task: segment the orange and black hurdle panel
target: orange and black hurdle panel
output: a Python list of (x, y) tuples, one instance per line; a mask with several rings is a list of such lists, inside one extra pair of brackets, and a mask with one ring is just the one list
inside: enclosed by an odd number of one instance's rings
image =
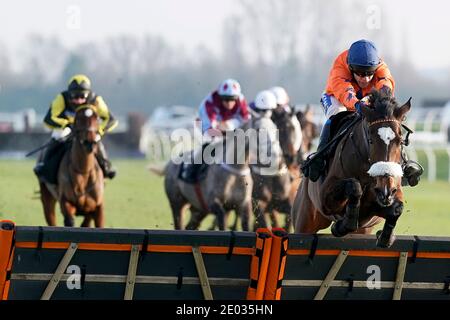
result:
[(264, 243), (270, 245), (270, 233), (266, 240), (262, 234), (257, 238), (254, 233), (244, 232), (175, 231), (65, 228), (43, 227), (19, 227), (14, 231), (14, 253), (10, 261), (9, 286), (6, 291), (6, 298), (11, 299), (163, 299), (193, 300), (210, 299), (246, 299), (248, 294), (251, 266), (257, 251), (262, 250), (261, 261), (258, 267), (256, 298), (262, 298), (270, 253), (270, 247), (265, 247)]
[(356, 235), (350, 235), (340, 239), (329, 235), (308, 235), (290, 234), (284, 275), (282, 282), (282, 299), (317, 299), (344, 300), (348, 299), (365, 300), (398, 300), (419, 299), (450, 300), (450, 238), (430, 237), (417, 237), (399, 236), (391, 248), (376, 248), (376, 236)]
[(280, 300), (281, 296), (282, 284), (284, 273), (286, 261), (286, 257), (288, 246), (288, 233), (284, 229), (280, 228), (272, 228), (272, 241), (270, 259), (267, 278), (264, 295), (264, 300)]
[(10, 280), (10, 274), (12, 259), (14, 252), (14, 238), (15, 226), (13, 222), (8, 220), (1, 220), (0, 223), (0, 300), (6, 300), (8, 295)]
[(264, 294), (267, 278), (270, 259), (272, 246), (272, 234), (268, 229), (264, 228), (259, 228), (256, 232), (255, 254), (252, 257), (250, 269), (250, 281), (247, 294), (247, 300), (264, 300)]

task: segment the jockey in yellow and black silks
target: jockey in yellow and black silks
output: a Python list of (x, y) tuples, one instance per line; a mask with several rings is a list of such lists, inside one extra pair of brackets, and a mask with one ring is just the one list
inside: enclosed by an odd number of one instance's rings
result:
[[(44, 124), (52, 130), (52, 142), (44, 151), (34, 169), (37, 176), (51, 183), (55, 183), (57, 167), (61, 158), (56, 154), (64, 142), (66, 137), (71, 133), (71, 128), (73, 124), (75, 113), (78, 107), (87, 104), (91, 104), (96, 106), (101, 121), (99, 133), (102, 135), (113, 130), (117, 126), (118, 122), (112, 115), (102, 97), (97, 95), (92, 91), (90, 79), (84, 75), (79, 74), (72, 77), (69, 81), (68, 89), (58, 94), (51, 104), (49, 109), (44, 119)], [(97, 159), (103, 171), (105, 176), (112, 179), (116, 173), (107, 157), (103, 144), (99, 140), (99, 147), (97, 155)], [(49, 179), (49, 175), (45, 174), (50, 170), (53, 171), (53, 178)], [(52, 160), (57, 163), (49, 164)]]

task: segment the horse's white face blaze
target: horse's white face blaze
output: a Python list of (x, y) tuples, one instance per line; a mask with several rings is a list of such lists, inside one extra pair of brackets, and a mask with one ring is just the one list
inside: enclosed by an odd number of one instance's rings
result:
[(403, 169), (397, 160), (397, 149), (394, 143), (396, 136), (397, 136), (394, 130), (391, 126), (382, 126), (377, 129), (375, 134), (378, 134), (379, 139), (377, 143), (372, 156), (375, 158), (375, 151), (378, 155), (377, 159), (380, 159), (380, 155), (386, 161), (378, 161), (372, 164), (367, 172), (371, 177), (375, 178), (375, 186), (374, 188), (376, 200), (380, 206), (384, 207), (392, 205), (393, 202), (400, 184), (400, 180), (403, 175)]
[(368, 174), (373, 177), (391, 176), (392, 177), (397, 178), (401, 178), (403, 175), (403, 171), (401, 165), (395, 162), (386, 162), (380, 161), (373, 164), (368, 171)]
[(87, 143), (88, 144), (92, 144), (92, 147), (95, 148), (95, 145), (98, 141), (97, 134), (98, 136), (98, 120), (97, 115), (94, 109), (88, 107), (78, 111), (80, 112), (78, 114), (76, 117), (74, 126), (78, 133), (78, 140), (83, 144)]
[(391, 127), (387, 126), (385, 127), (380, 127), (378, 130), (378, 134), (383, 141), (388, 146), (395, 137), (395, 134)]
[(89, 108), (84, 111), (84, 115), (89, 118), (90, 116), (91, 118), (94, 114), (93, 110)]

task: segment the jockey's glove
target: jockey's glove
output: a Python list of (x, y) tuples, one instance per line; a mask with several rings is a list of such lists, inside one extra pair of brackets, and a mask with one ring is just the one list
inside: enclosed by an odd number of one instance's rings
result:
[(355, 103), (355, 107), (356, 111), (360, 114), (363, 112), (361, 111), (363, 107), (368, 107), (368, 105), (362, 101), (359, 101)]
[(67, 137), (71, 134), (72, 130), (70, 126), (66, 126), (65, 128), (61, 129), (54, 129), (51, 135), (52, 138), (56, 140), (63, 141), (67, 140)]

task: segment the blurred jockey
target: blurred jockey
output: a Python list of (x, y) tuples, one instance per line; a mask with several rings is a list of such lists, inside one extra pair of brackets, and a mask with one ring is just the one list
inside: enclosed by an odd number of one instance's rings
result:
[(265, 90), (258, 93), (253, 103), (252, 102), (254, 117), (259, 118), (261, 122), (258, 128), (266, 130), (266, 135), (259, 136), (258, 143), (259, 143), (258, 147), (259, 149), (257, 153), (259, 155), (263, 154), (271, 157), (270, 166), (264, 165), (263, 166), (268, 168), (262, 168), (258, 158), (256, 162), (258, 169), (253, 167), (252, 171), (256, 169), (259, 173), (272, 174), (278, 172), (278, 161), (282, 158), (282, 153), (277, 134), (277, 127), (271, 119), (272, 113), (275, 109), (279, 107), (277, 98), (272, 90)]
[(221, 83), (218, 89), (209, 94), (200, 105), (199, 114), (203, 134), (211, 137), (215, 136), (218, 130), (223, 132), (229, 130), (233, 130), (239, 126), (250, 118), (245, 98), (241, 92), (240, 84), (236, 80), (228, 79)]
[[(78, 107), (87, 104), (91, 104), (97, 107), (98, 114), (101, 119), (100, 130), (99, 134), (102, 135), (113, 130), (117, 126), (118, 122), (110, 113), (107, 106), (102, 97), (95, 94), (91, 89), (91, 82), (87, 76), (79, 74), (74, 76), (69, 80), (68, 89), (58, 94), (52, 103), (44, 119), (44, 124), (53, 130), (51, 135), (52, 143), (44, 150), (44, 154), (40, 158), (41, 160), (35, 166), (34, 171), (39, 178), (44, 178), (43, 174), (51, 170), (57, 171), (62, 155), (61, 149), (71, 132), (74, 120), (75, 113)], [(109, 161), (104, 147), (99, 136), (97, 159), (105, 177), (112, 179), (116, 174)], [(49, 161), (57, 166), (50, 169)], [(54, 184), (57, 181), (46, 181)], [(57, 173), (53, 172), (54, 177)], [(59, 154), (59, 157), (54, 154)]]
[(275, 95), (277, 103), (277, 109), (280, 108), (284, 108), (286, 112), (291, 112), (291, 108), (289, 104), (290, 100), (289, 96), (284, 88), (279, 86), (276, 86), (269, 89)]
[(252, 103), (253, 107), (254, 112), (255, 110), (255, 115), (258, 115), (259, 117), (270, 118), (272, 114), (272, 110), (276, 109), (278, 105), (277, 102), (277, 98), (275, 94), (274, 94), (272, 90), (265, 90), (260, 92), (259, 92), (255, 98), (254, 102)]
[(218, 89), (209, 94), (202, 102), (199, 108), (199, 119), (201, 122), (201, 129), (203, 136), (203, 147), (195, 152), (192, 163), (186, 164), (181, 177), (188, 179), (195, 176), (202, 162), (203, 151), (208, 143), (218, 136), (222, 136), (224, 132), (235, 129), (239, 127), (250, 118), (247, 103), (241, 91), (240, 83), (233, 79), (226, 79), (219, 85)]
[[(273, 110), (278, 110), (282, 111), (283, 109), (288, 112), (291, 112), (291, 108), (289, 104), (290, 99), (286, 91), (283, 87), (276, 86), (269, 89), (267, 90), (270, 91), (275, 96), (276, 100), (276, 108)], [(252, 101), (249, 105), (251, 111), (255, 111), (256, 109), (255, 105), (255, 101)]]
[[(321, 133), (318, 151), (322, 150), (330, 139), (330, 126), (331, 122), (330, 118), (338, 113), (345, 111), (353, 111), (360, 112), (361, 105), (367, 105), (368, 101), (368, 96), (373, 89), (390, 91), (392, 95), (394, 94), (395, 84), (394, 80), (385, 62), (379, 57), (378, 52), (375, 46), (371, 41), (363, 40), (359, 40), (352, 44), (350, 48), (341, 53), (335, 60), (329, 75), (325, 92), (322, 94), (321, 101), (327, 120), (324, 125)], [(412, 161), (407, 161), (406, 156), (406, 152), (402, 151), (402, 156), (405, 162), (403, 166), (405, 177), (411, 186), (416, 186), (424, 169), (419, 164)], [(310, 168), (310, 179), (314, 181), (318, 178), (325, 167), (325, 157), (316, 157), (312, 156), (309, 166)]]

